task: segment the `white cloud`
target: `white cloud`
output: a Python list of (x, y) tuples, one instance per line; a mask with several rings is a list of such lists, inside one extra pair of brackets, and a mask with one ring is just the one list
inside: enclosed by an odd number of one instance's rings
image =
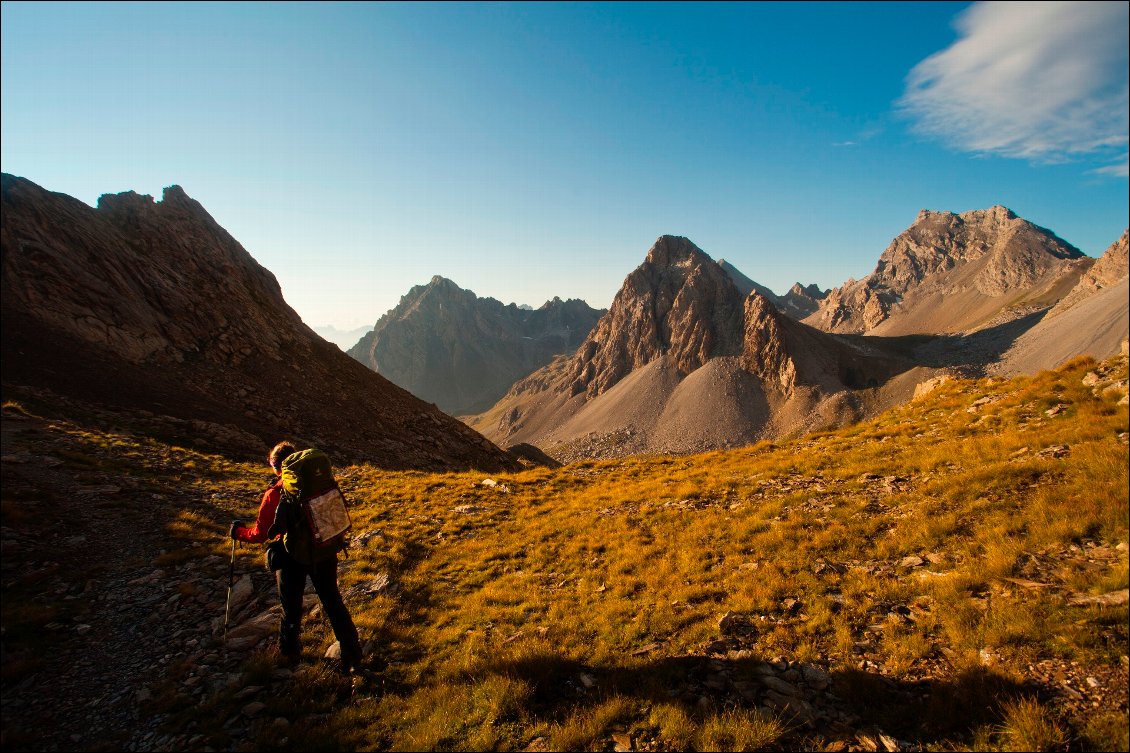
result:
[[(1111, 159), (1128, 145), (1128, 58), (1129, 3), (1121, 2), (983, 2), (966, 9), (954, 22), (960, 38), (946, 49), (923, 60), (908, 74), (906, 91), (899, 105), (917, 120), (917, 128), (959, 149), (1050, 162), (1062, 161), (1076, 155), (1112, 152)], [(1126, 166), (1113, 165), (1098, 172), (1125, 176)]]
[(1118, 177), (1130, 177), (1130, 156), (1123, 154), (1119, 163), (1114, 164), (1095, 169), (1093, 173)]

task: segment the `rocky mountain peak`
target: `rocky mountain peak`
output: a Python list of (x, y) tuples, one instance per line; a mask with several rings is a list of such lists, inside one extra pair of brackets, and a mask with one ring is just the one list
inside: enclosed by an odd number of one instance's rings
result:
[(650, 249), (644, 262), (626, 278), (610, 309), (578, 349), (570, 371), (573, 393), (600, 394), (613, 386), (629, 373), (659, 357), (666, 356), (678, 370), (688, 374), (714, 356), (737, 354), (741, 348), (742, 295), (725, 271), (710, 257), (686, 238), (666, 235), (660, 237)]
[(199, 207), (199, 203), (189, 197), (185, 191), (180, 185), (174, 184), (163, 189), (162, 196), (162, 203), (169, 204), (184, 204)]
[(416, 286), (347, 352), (350, 356), (404, 388), (455, 416), (485, 409), (499, 399), (514, 382), (549, 362), (555, 356), (573, 353), (603, 312), (590, 308), (584, 301), (553, 298), (536, 310), (479, 296), (438, 275), (429, 284)]
[(819, 288), (815, 283), (804, 286), (797, 281), (780, 300), (778, 308), (795, 319), (801, 320), (815, 312), (819, 307), (819, 303), (827, 296), (828, 292)]
[(461, 292), (465, 291), (458, 284), (451, 280), (440, 275), (434, 275), (431, 279), (426, 287), (439, 289), (441, 290), (454, 292), (456, 291)]
[(655, 242), (648, 253), (645, 263), (660, 268), (701, 265), (705, 260), (714, 261), (686, 237), (669, 235), (662, 235)]
[[(991, 319), (1015, 301), (1051, 293), (1063, 275), (1078, 274), (1081, 270), (1073, 262), (1083, 257), (1082, 252), (1046, 230), (1019, 217), (1002, 205), (963, 213), (922, 210), (910, 227), (897, 236), (882, 254), (873, 273), (859, 282), (851, 281), (832, 291), (820, 304), (820, 308), (805, 321), (821, 329), (836, 332), (868, 332), (893, 319), (901, 319), (897, 328), (900, 333), (962, 330)], [(968, 304), (956, 311), (951, 323), (941, 323), (936, 300), (915, 310), (916, 298), (950, 295), (959, 293), (972, 296)]]

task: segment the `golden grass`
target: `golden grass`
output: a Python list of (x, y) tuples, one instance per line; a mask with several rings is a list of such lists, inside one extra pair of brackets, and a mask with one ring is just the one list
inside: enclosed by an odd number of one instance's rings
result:
[(1036, 752), (1061, 750), (1066, 748), (1068, 737), (1066, 732), (1049, 711), (1036, 701), (1025, 698), (1006, 703), (1003, 710), (1004, 721), (1001, 731), (1003, 742), (1000, 750), (1009, 751), (1029, 751)]
[[(651, 740), (662, 749), (760, 749), (795, 742), (785, 724), (750, 703), (705, 706), (668, 693), (686, 682), (671, 662), (698, 654), (719, 637), (718, 619), (728, 611), (747, 616), (757, 628), (747, 643), (755, 658), (815, 664), (837, 672), (837, 694), (854, 687), (876, 693), (874, 670), (858, 671), (862, 642), (889, 678), (910, 682), (929, 677), (937, 683), (932, 704), (919, 718), (902, 720), (910, 736), (938, 747), (1058, 746), (1066, 724), (1045, 709), (1011, 697), (1019, 668), (1040, 657), (1109, 664), (1127, 651), (1126, 609), (1083, 609), (1065, 604), (1072, 594), (1100, 594), (1127, 587), (1127, 553), (1092, 563), (1073, 551), (1091, 544), (1109, 549), (1128, 540), (1126, 412), (1114, 393), (1095, 395), (1080, 380), (1095, 364), (1085, 360), (1031, 378), (948, 382), (922, 400), (859, 425), (787, 441), (689, 457), (626, 458), (492, 476), (497, 486), (484, 485), (485, 473), (390, 472), (362, 464), (337, 469), (351, 503), (355, 536), (378, 533), (353, 549), (341, 569), (342, 589), (387, 573), (396, 589), (349, 605), (364, 639), (373, 639), (386, 690), (342, 708), (329, 702), (329, 681), (311, 673), (302, 692), (271, 708), (280, 715), (329, 714), (316, 730), (291, 729), (287, 746), (358, 749), (520, 749), (532, 744), (563, 750), (610, 749), (614, 734)], [(203, 453), (117, 435), (78, 436), (78, 449), (63, 459), (79, 467), (112, 459), (140, 479), (162, 474), (213, 508), (181, 513), (169, 522), (166, 533), (186, 545), (165, 552), (169, 564), (210, 553), (227, 559), (226, 521), (255, 515), (263, 469)], [(1111, 741), (1108, 722), (1069, 719), (1072, 735)], [(321, 620), (308, 620), (306, 641), (324, 649), (333, 639)], [(1038, 577), (1051, 580), (1031, 591), (1011, 582)], [(259, 747), (282, 745), (276, 732), (262, 732)], [(5, 499), (5, 521), (26, 514)], [(258, 555), (245, 547), (239, 561), (250, 566)], [(1066, 458), (1043, 451), (1066, 444)]]

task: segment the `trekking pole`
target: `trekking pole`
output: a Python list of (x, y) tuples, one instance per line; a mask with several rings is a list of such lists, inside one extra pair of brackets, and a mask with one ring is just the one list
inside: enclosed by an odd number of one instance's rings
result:
[(227, 598), (225, 612), (223, 640), (226, 646), (227, 631), (230, 614), (231, 599), (234, 582), (234, 564), (236, 549), (236, 541), (233, 537), (232, 542), (232, 547), (231, 562), (229, 570), (229, 582), (227, 592)]

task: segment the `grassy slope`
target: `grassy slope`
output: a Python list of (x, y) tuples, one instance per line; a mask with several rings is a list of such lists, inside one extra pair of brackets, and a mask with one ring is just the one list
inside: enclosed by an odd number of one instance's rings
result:
[[(1071, 606), (1071, 599), (1127, 589), (1127, 453), (1126, 361), (1102, 366), (1122, 386), (1097, 392), (1082, 381), (1097, 364), (1084, 359), (1033, 378), (948, 382), (923, 399), (866, 423), (793, 441), (689, 457), (637, 458), (496, 476), (491, 487), (481, 474), (390, 473), (362, 465), (339, 469), (339, 479), (354, 501), (355, 536), (367, 536), (342, 571), (343, 589), (387, 574), (394, 587), (350, 605), (363, 636), (373, 637), (384, 687), (362, 691), (348, 705), (329, 702), (325, 677), (313, 667), (300, 671), (296, 689), (269, 699), (266, 719), (285, 715), (293, 722), (287, 730), (266, 723), (248, 747), (310, 749), (605, 749), (630, 739), (637, 749), (697, 749), (857, 745), (867, 729), (931, 748), (1126, 748), (1125, 698), (1088, 707), (1066, 703), (1038, 668), (1074, 665), (1081, 674), (1126, 683), (1127, 607)], [(804, 706), (735, 691), (749, 686), (768, 661), (826, 671), (833, 681), (828, 693), (808, 699), (816, 719), (804, 726)], [(241, 482), (255, 489), (262, 470), (199, 456), (198, 469), (225, 497)], [(322, 620), (307, 617), (307, 649), (313, 659), (332, 640)], [(187, 545), (198, 527), (183, 522), (168, 528)], [(722, 634), (719, 619), (730, 612), (744, 629)], [(197, 722), (226, 716), (206, 705)], [(264, 669), (258, 655), (245, 666), (250, 676)]]

